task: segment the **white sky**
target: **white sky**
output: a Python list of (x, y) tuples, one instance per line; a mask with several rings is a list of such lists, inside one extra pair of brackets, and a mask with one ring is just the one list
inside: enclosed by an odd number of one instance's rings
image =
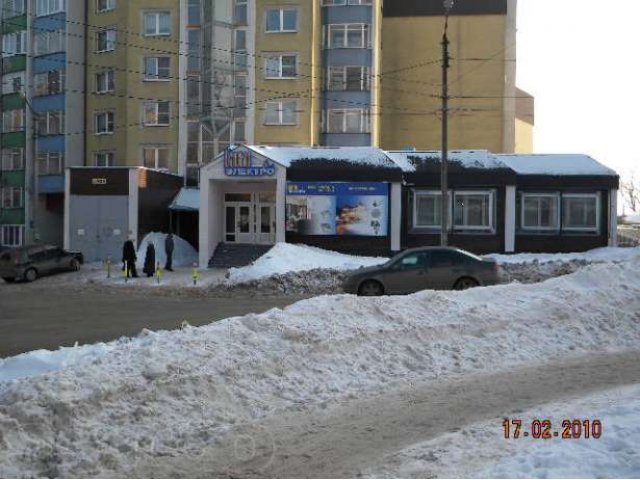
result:
[(535, 96), (534, 152), (539, 153), (585, 153), (616, 170), (623, 177), (631, 168), (640, 173), (640, 14), (640, 0), (518, 0), (518, 41), (517, 85)]

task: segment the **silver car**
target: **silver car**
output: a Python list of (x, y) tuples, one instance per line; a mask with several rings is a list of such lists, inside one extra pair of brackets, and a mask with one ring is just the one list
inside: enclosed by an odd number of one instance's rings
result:
[(38, 277), (61, 271), (78, 271), (83, 261), (83, 255), (79, 252), (70, 252), (58, 247), (46, 245), (34, 245), (9, 249), (0, 252), (0, 277), (9, 283), (19, 280), (24, 280), (30, 282), (36, 280)]
[(348, 277), (343, 286), (344, 292), (366, 296), (376, 296), (386, 294), (406, 294), (428, 289), (451, 289), (462, 290), (478, 286), (501, 284), (502, 276), (499, 265), (493, 259), (486, 259), (460, 249), (448, 247), (424, 247), (407, 250), (397, 255), (384, 264), (376, 267), (362, 268)]

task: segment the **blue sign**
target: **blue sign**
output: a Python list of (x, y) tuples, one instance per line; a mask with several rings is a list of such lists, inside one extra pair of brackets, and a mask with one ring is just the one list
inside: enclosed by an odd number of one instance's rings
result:
[(235, 150), (227, 149), (224, 153), (224, 161), (225, 175), (235, 177), (249, 177), (272, 176), (276, 174), (276, 168), (274, 163), (267, 159), (260, 164), (251, 150)]
[(289, 182), (287, 185), (287, 195), (335, 195), (339, 196), (358, 195), (379, 195), (388, 196), (388, 183), (358, 182), (352, 183), (340, 182)]

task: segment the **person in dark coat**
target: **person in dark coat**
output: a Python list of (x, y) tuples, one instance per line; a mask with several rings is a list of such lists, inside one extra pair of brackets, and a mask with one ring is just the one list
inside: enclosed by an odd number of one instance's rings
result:
[(136, 269), (136, 262), (137, 258), (134, 245), (132, 240), (129, 239), (124, 242), (123, 249), (122, 261), (126, 270), (127, 279), (130, 276), (134, 277), (138, 277)]
[(172, 266), (172, 257), (174, 249), (174, 243), (173, 234), (169, 233), (165, 239), (165, 247), (166, 259), (165, 270), (169, 271), (173, 271)]
[(147, 277), (153, 277), (155, 273), (156, 264), (155, 255), (155, 248), (153, 243), (149, 243), (146, 250), (144, 263), (143, 272), (146, 273)]

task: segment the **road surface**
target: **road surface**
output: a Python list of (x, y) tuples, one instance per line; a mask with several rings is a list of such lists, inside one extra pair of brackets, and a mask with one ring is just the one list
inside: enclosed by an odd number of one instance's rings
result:
[(123, 293), (122, 289), (107, 288), (102, 291), (96, 287), (84, 289), (76, 287), (47, 285), (46, 287), (24, 284), (10, 285), (0, 284), (0, 358), (38, 349), (56, 349), (60, 346), (72, 346), (76, 341), (82, 344), (113, 340), (123, 336), (135, 336), (144, 328), (151, 330), (176, 329), (185, 321), (195, 326), (207, 324), (213, 321), (229, 317), (262, 312), (274, 307), (284, 307), (302, 298), (300, 297), (255, 297), (239, 298), (237, 292), (227, 297), (170, 296)]

